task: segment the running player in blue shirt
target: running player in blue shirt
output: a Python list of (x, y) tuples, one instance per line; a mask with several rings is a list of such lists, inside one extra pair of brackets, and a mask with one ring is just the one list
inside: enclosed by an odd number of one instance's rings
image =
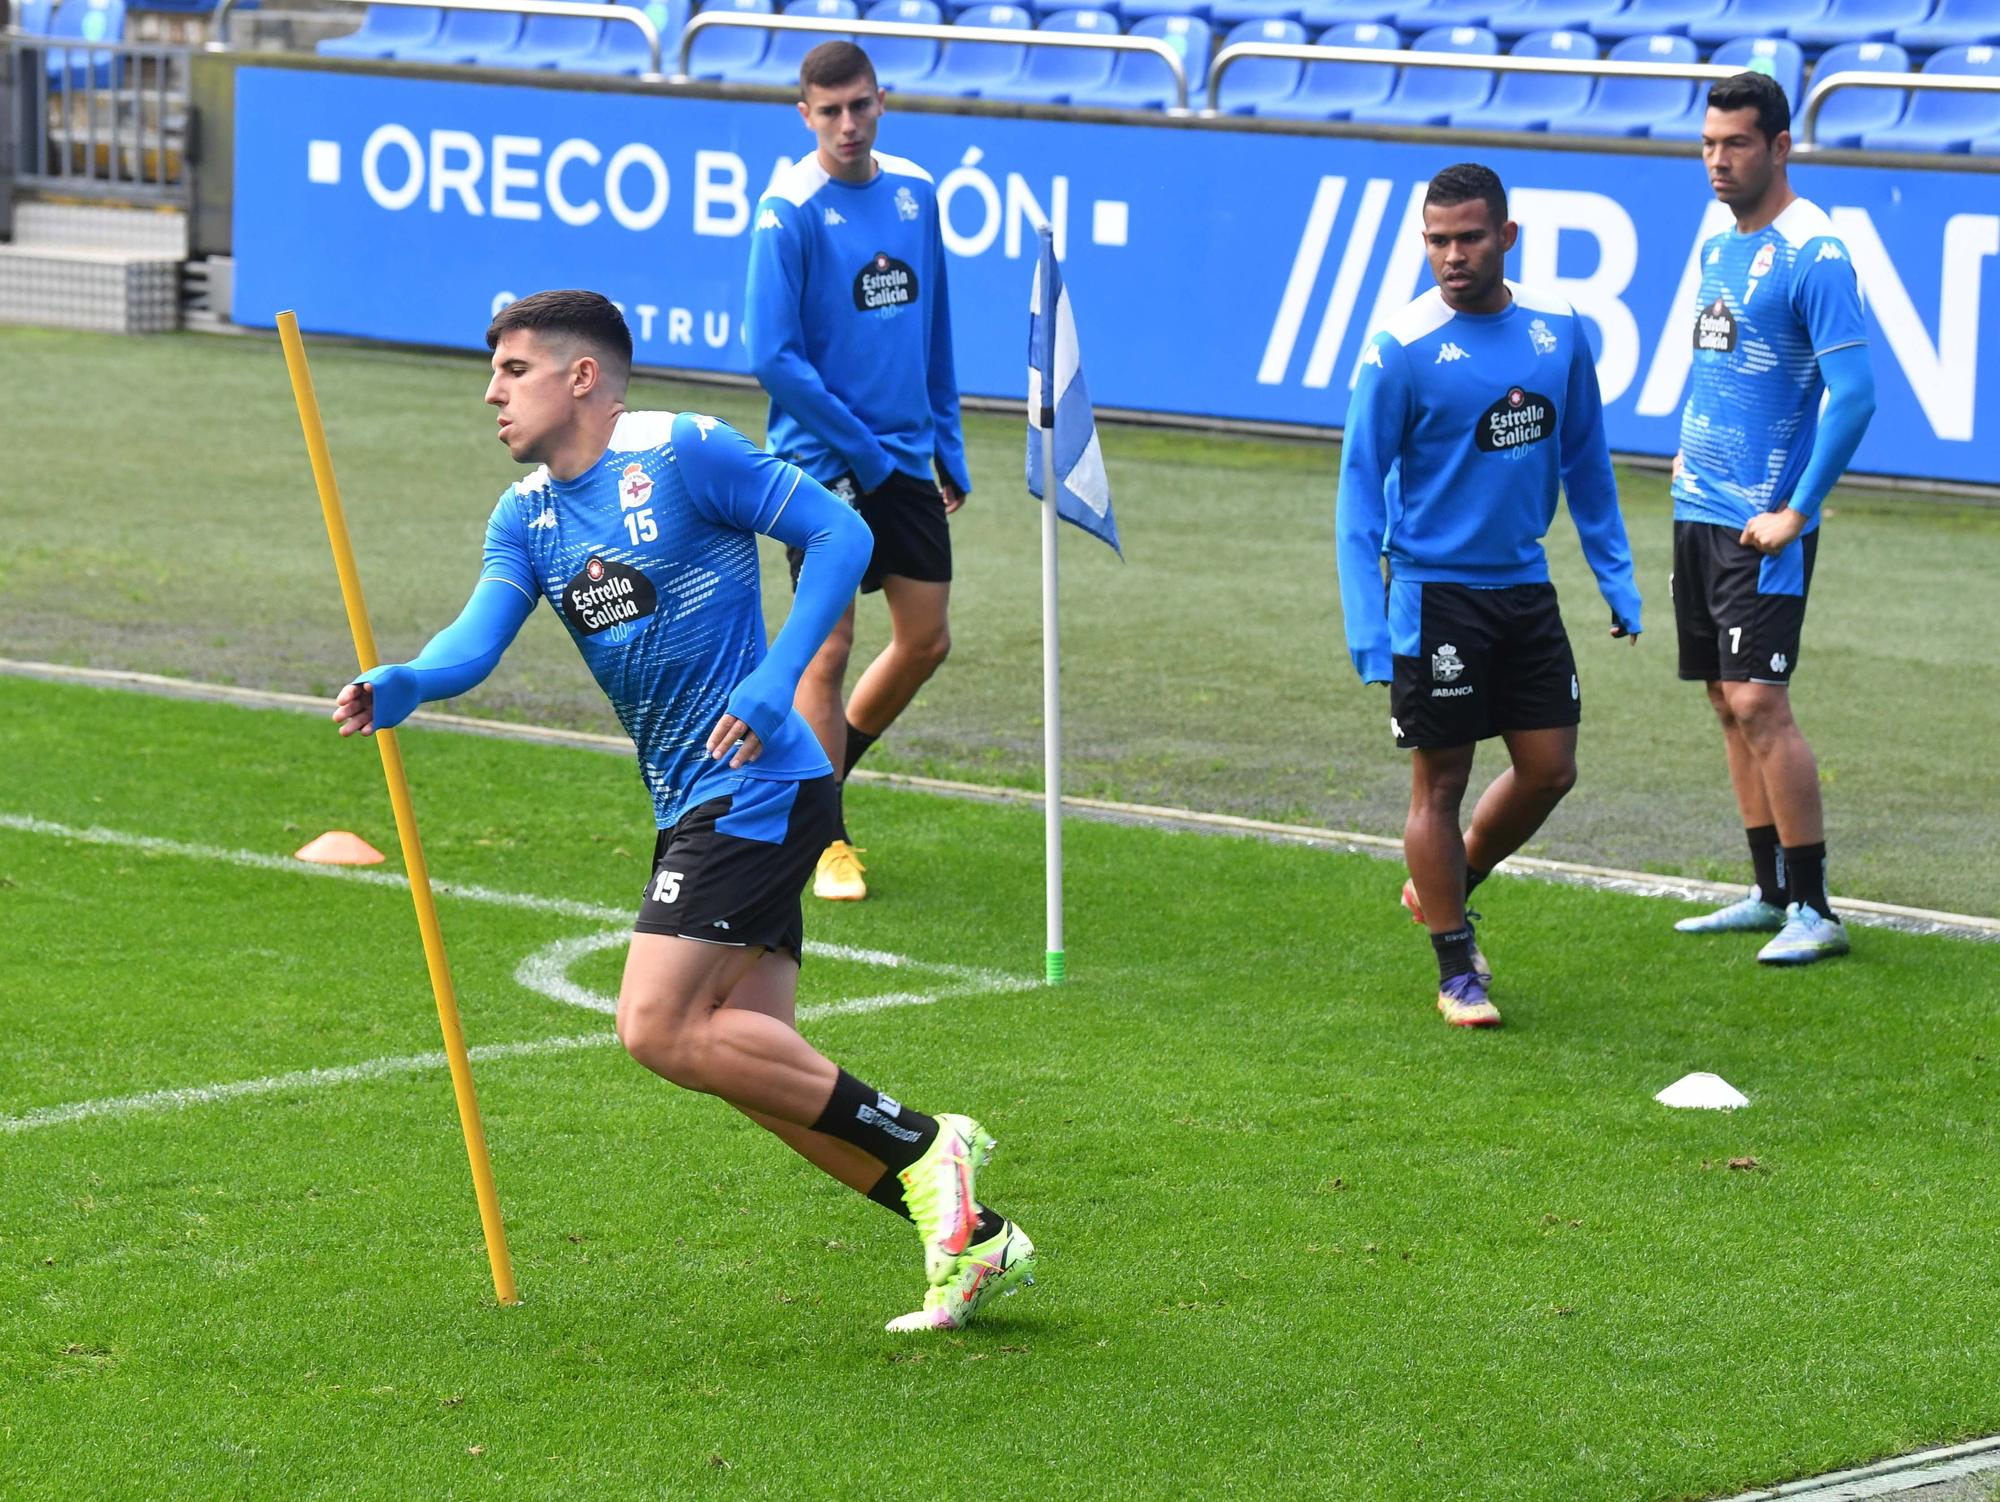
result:
[[(1412, 751), (1412, 801), (1403, 836), (1409, 872), (1402, 903), (1429, 930), (1440, 969), (1439, 1010), (1453, 1026), (1496, 1026), (1491, 969), (1476, 946), (1465, 903), (1472, 888), (1537, 830), (1574, 783), (1581, 689), (1541, 544), (1562, 491), (1612, 617), (1612, 636), (1638, 637), (1641, 606), (1611, 467), (1593, 356), (1580, 321), (1567, 301), (1505, 281), (1504, 258), (1517, 239), (1501, 181), (1483, 165), (1448, 167), (1431, 180), (1424, 205), (1424, 245), (1439, 286), (1400, 311), (1365, 347), (1343, 437), (1337, 523), (1340, 588), (1349, 654), (1364, 683), (1391, 683), (1391, 729), (1399, 747)], [(1502, 736), (1511, 762), (1479, 799), (1469, 831), (1460, 835), (1460, 812), (1479, 739)]]
[[(891, 1322), (891, 1330), (958, 1328), (987, 1300), (1029, 1278), (1034, 1250), (1023, 1233), (975, 1200), (976, 1175), (994, 1140), (967, 1115), (927, 1116), (865, 1085), (810, 1047), (793, 1025), (804, 930), (799, 895), (832, 823), (836, 786), (826, 756), (792, 703), (800, 673), (850, 599), (870, 551), (866, 526), (819, 484), (711, 417), (625, 410), (632, 340), (618, 308), (594, 292), (554, 290), (511, 303), (487, 330), (499, 438), (518, 462), (540, 466), (502, 495), (489, 522), (480, 579), (459, 618), (409, 663), (378, 666), (341, 690), (332, 715), (344, 736), (395, 727), (421, 703), (461, 695), (489, 675), (539, 599), (554, 607), (635, 744), (658, 826), (651, 876), (642, 895), (617, 1007), (617, 1034), (634, 1059), (675, 1084), (723, 1098), (827, 1173), (917, 1224), (930, 1283), (922, 1309)], [(766, 648), (755, 534), (803, 551), (794, 608)]]
[[(874, 536), (874, 551), (860, 583), (863, 593), (881, 591), (889, 607), (891, 640), (861, 676), (843, 710), (844, 681), (854, 632), (851, 604), (801, 679), (799, 706), (844, 779), (944, 661), (949, 649), (950, 535), (946, 520), (969, 493), (952, 352), (945, 256), (933, 179), (917, 164), (873, 150), (885, 98), (866, 53), (849, 41), (816, 46), (801, 62), (799, 112), (817, 139), (817, 151), (775, 178), (757, 213), (750, 254), (745, 333), (751, 368), (771, 397), (767, 446), (855, 505)], [(868, 894), (861, 864), (838, 809), (835, 836), (817, 864), (813, 889), (822, 899), (855, 900)]]
[(1707, 241), (1692, 333), (1695, 351), (1674, 482), (1674, 595), (1681, 679), (1703, 682), (1724, 734), (1729, 772), (1752, 856), (1755, 884), (1745, 899), (1675, 925), (1683, 933), (1776, 932), (1757, 957), (1768, 964), (1802, 964), (1848, 952), (1849, 938), (1827, 900), (1823, 812), (1815, 758), (1791, 712), (1788, 687), (1799, 660), (1802, 625), (1815, 560), (1821, 502), (1851, 460), (1874, 411), (1874, 388), (1855, 270), (1827, 215), (1788, 186), (1789, 104), (1781, 85), (1765, 74), (1748, 72), (1717, 82), (1709, 93), (1701, 147), (1713, 190), (1735, 215), (1736, 227)]

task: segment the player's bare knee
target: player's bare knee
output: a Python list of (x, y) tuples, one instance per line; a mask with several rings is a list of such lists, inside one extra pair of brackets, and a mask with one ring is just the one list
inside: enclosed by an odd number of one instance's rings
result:
[(1577, 781), (1578, 769), (1574, 757), (1537, 768), (1536, 782), (1543, 796), (1551, 802), (1559, 801), (1573, 789)]
[(621, 999), (617, 1022), (618, 1037), (630, 1056), (652, 1072), (676, 1084), (692, 1089), (702, 1089), (704, 1044), (703, 1029), (687, 1022), (684, 1009)]
[(1726, 730), (1735, 727), (1736, 720), (1723, 684), (1717, 681), (1709, 681), (1706, 686), (1707, 697), (1714, 711)]
[(948, 627), (941, 624), (932, 631), (924, 634), (911, 648), (912, 654), (927, 675), (935, 672), (948, 657), (951, 646), (951, 639)]

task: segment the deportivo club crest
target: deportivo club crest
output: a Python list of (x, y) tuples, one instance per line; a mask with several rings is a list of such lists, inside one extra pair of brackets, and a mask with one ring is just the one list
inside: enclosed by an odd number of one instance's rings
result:
[(1538, 355), (1545, 355), (1556, 351), (1558, 340), (1542, 318), (1536, 318), (1530, 323), (1529, 334)]
[(1455, 645), (1447, 643), (1439, 646), (1431, 659), (1431, 670), (1434, 681), (1447, 684), (1455, 682), (1463, 673), (1466, 664), (1458, 657)]
[(654, 483), (640, 463), (634, 462), (624, 467), (619, 488), (621, 509), (634, 509), (645, 505), (651, 496)]
[(894, 200), (899, 215), (904, 221), (914, 220), (919, 216), (920, 210), (916, 198), (908, 187), (899, 187)]

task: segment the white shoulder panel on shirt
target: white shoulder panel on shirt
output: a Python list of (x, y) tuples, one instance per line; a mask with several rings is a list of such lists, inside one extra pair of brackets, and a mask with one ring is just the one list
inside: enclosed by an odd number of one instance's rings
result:
[(934, 181), (932, 175), (925, 169), (911, 160), (879, 152), (875, 152), (873, 157), (881, 171), (886, 175), (914, 177), (929, 183)]
[(1795, 251), (1814, 238), (1838, 236), (1830, 218), (1818, 205), (1804, 198), (1797, 198), (1772, 223)]
[(766, 195), (779, 197), (801, 207), (830, 180), (814, 152), (773, 176)]
[(670, 440), (675, 413), (655, 411), (627, 411), (618, 418), (607, 451), (620, 453), (649, 450), (666, 445)]
[(1508, 285), (1518, 306), (1533, 312), (1574, 317), (1574, 308), (1568, 300), (1546, 289), (1514, 283), (1510, 281)]
[(1444, 300), (1440, 289), (1433, 287), (1388, 318), (1378, 332), (1386, 333), (1400, 345), (1406, 348), (1448, 324), (1454, 315)]
[(513, 487), (516, 494), (524, 498), (539, 494), (547, 490), (550, 480), (550, 473), (546, 465), (539, 467), (519, 481)]

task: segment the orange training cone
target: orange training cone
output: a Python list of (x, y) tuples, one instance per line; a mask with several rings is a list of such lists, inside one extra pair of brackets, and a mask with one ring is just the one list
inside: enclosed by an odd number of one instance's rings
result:
[(358, 836), (350, 832), (335, 830), (323, 834), (295, 852), (296, 858), (308, 862), (338, 865), (369, 865), (383, 863), (384, 855)]

